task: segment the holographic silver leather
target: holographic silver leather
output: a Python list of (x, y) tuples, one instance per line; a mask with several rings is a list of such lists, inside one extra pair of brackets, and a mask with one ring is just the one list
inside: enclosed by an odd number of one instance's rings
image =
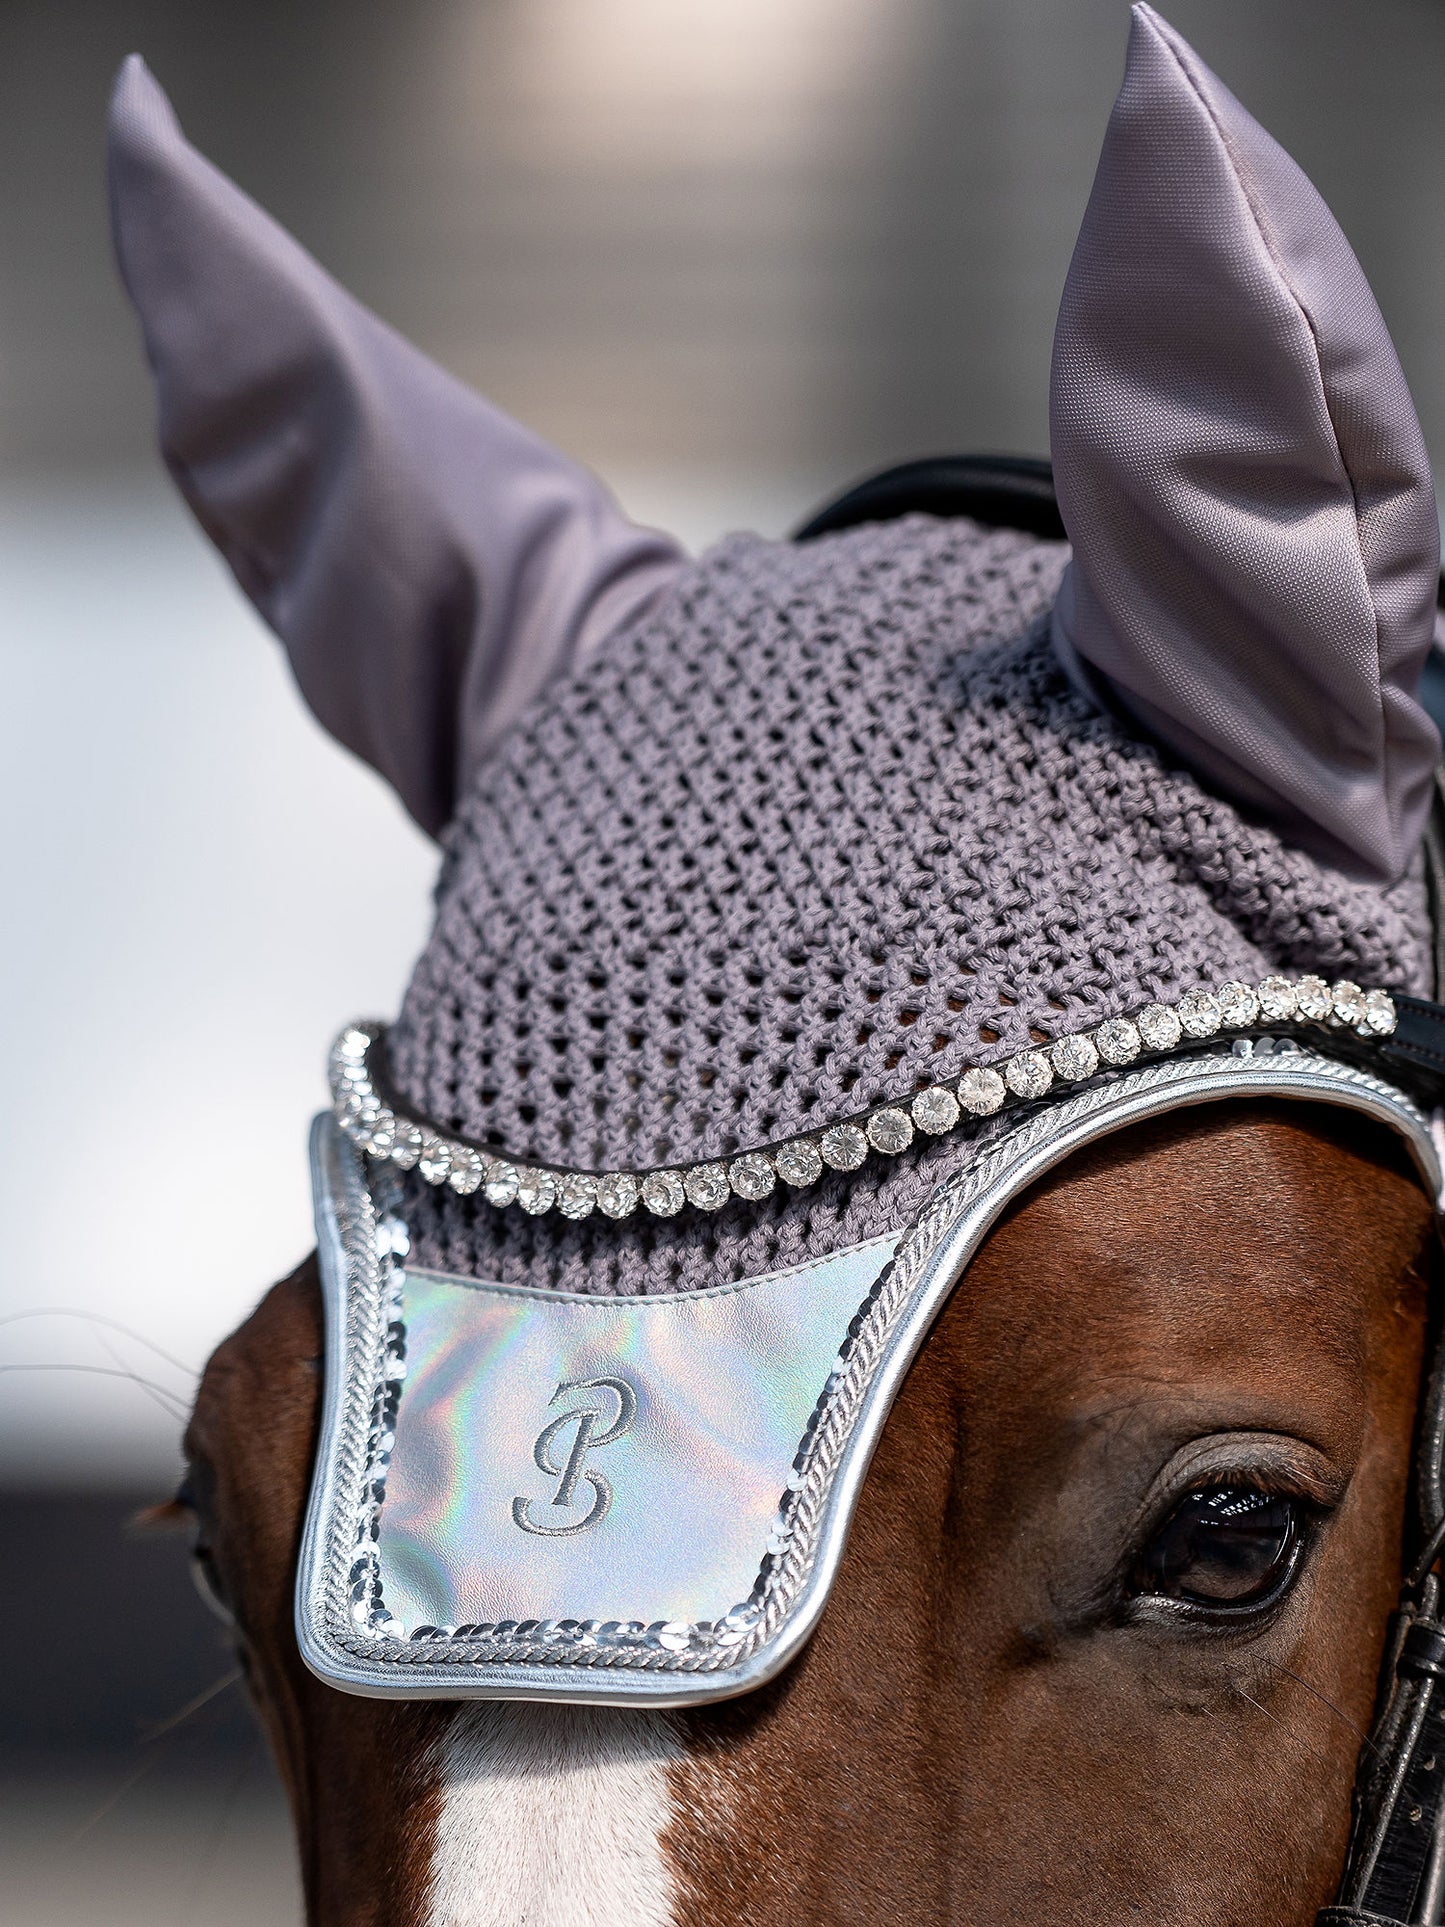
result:
[(797, 1450), (852, 1315), (893, 1253), (890, 1238), (793, 1270), (705, 1293), (624, 1299), (509, 1288), (407, 1270), (401, 1276), (399, 1314), (406, 1331), (406, 1373), (380, 1525), (379, 1554), (385, 1602), (403, 1626), (584, 1618), (645, 1624), (715, 1620), (748, 1596)]
[(973, 1151), (901, 1233), (783, 1273), (700, 1292), (641, 1298), (585, 1298), (406, 1270), (406, 1236), (385, 1190), (372, 1193), (365, 1161), (327, 1113), (313, 1127), (312, 1156), (327, 1323), (327, 1377), (321, 1436), (298, 1585), (298, 1637), (308, 1665), (342, 1689), (385, 1696), (486, 1697), (682, 1705), (750, 1690), (785, 1667), (815, 1627), (836, 1573), (866, 1467), (910, 1360), (995, 1219), (1015, 1196), (1082, 1145), (1162, 1111), (1235, 1097), (1286, 1098), (1340, 1104), (1373, 1117), (1403, 1137), (1432, 1196), (1440, 1197), (1441, 1168), (1428, 1121), (1404, 1093), (1372, 1074), (1309, 1050), (1268, 1040), (1136, 1070), (1039, 1108), (1011, 1131)]

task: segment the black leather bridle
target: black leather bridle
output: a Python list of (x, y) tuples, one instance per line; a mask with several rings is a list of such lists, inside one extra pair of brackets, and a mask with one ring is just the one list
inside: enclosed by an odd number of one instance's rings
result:
[[(1414, 1450), (1410, 1543), (1413, 1552), (1387, 1638), (1375, 1724), (1360, 1754), (1353, 1796), (1351, 1836), (1338, 1899), (1317, 1915), (1317, 1927), (1432, 1927), (1445, 1920), (1445, 1606), (1440, 1568), (1445, 1552), (1445, 1314), (1438, 1300), (1433, 1304), (1430, 1358)], [(1440, 773), (1425, 844), (1434, 946), (1434, 997), (1445, 1000), (1445, 773)], [(1429, 1094), (1438, 1106), (1445, 1094), (1445, 1007), (1404, 998), (1410, 1007), (1407, 1049), (1435, 1088)]]
[[(1318, 1913), (1316, 1927), (1440, 1927), (1445, 1921), (1445, 1593), (1440, 1568), (1445, 1559), (1445, 1306), (1433, 1304), (1429, 1360), (1414, 1449), (1411, 1512), (1406, 1538), (1411, 1557), (1387, 1639), (1374, 1726), (1361, 1751), (1353, 1793), (1351, 1837), (1337, 1901)], [(903, 464), (861, 482), (812, 516), (793, 536), (801, 541), (914, 512), (968, 517), (985, 525), (1018, 529), (1042, 539), (1066, 540), (1047, 461), (1010, 456), (944, 456)], [(1445, 775), (1442, 770), (1425, 842), (1434, 944), (1434, 1001), (1397, 996), (1398, 1027), (1382, 1054), (1428, 1110), (1445, 1102)], [(1445, 736), (1445, 656), (1436, 650), (1423, 681), (1422, 699)]]

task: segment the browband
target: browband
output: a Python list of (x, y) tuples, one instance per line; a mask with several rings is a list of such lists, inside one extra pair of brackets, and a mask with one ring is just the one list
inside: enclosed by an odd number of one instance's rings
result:
[(1007, 1109), (1024, 1107), (1105, 1072), (1194, 1050), (1211, 1039), (1294, 1032), (1325, 1036), (1327, 1050), (1385, 1064), (1432, 1088), (1445, 1078), (1445, 1009), (1430, 1002), (1311, 975), (1289, 978), (1275, 974), (1254, 985), (1238, 981), (1191, 989), (1172, 1002), (1159, 1001), (1015, 1054), (993, 1065), (969, 1067), (955, 1078), (885, 1100), (869, 1109), (782, 1141), (745, 1148), (726, 1158), (670, 1167), (571, 1170), (477, 1143), (415, 1113), (389, 1088), (383, 1025), (367, 1022), (347, 1027), (333, 1045), (329, 1066), (335, 1120), (353, 1142), (376, 1163), (416, 1171), (427, 1183), (540, 1217), (554, 1210), (575, 1221), (598, 1212), (619, 1221), (640, 1210), (667, 1219), (687, 1207), (711, 1213), (736, 1198), (758, 1203), (779, 1184), (805, 1189), (830, 1172), (853, 1172), (870, 1156), (896, 1157), (910, 1148), (917, 1135), (942, 1136)]

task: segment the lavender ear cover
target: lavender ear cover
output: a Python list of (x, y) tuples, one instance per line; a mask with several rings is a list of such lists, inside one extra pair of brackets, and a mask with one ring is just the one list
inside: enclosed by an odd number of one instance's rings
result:
[(686, 559), (671, 540), (628, 523), (599, 482), (473, 394), (352, 299), (287, 234), (186, 142), (167, 100), (138, 56), (121, 68), (110, 115), (110, 183), (116, 251), (155, 375), (162, 452), (184, 496), (255, 606), (284, 642), (304, 696), (327, 729), (387, 777), (414, 818), (433, 835), (447, 822), (469, 774), (541, 688), (639, 610), (671, 580)]
[(1432, 635), (1440, 558), (1436, 509), (1424, 442), (1396, 354), (1358, 262), (1314, 187), (1183, 41), (1146, 5), (1135, 6), (1125, 73), (1064, 292), (1052, 357), (1051, 436), (1057, 492), (1074, 555), (1054, 611), (1055, 642), (1066, 665), (1214, 788), (1349, 874), (1394, 880), (1406, 869), (1422, 833), (1440, 737), (1416, 698)]

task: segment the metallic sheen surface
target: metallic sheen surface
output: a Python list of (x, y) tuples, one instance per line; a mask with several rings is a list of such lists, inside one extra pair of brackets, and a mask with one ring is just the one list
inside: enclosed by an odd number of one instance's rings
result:
[[(893, 1251), (887, 1237), (815, 1263), (720, 1290), (634, 1299), (581, 1298), (406, 1270), (400, 1283), (407, 1364), (381, 1517), (380, 1572), (385, 1603), (404, 1628), (564, 1618), (654, 1622), (716, 1620), (749, 1596), (803, 1432), (855, 1311)], [(567, 1505), (555, 1476), (593, 1413), (597, 1428)], [(621, 1401), (615, 1392), (579, 1389), (590, 1379), (630, 1386), (637, 1408), (624, 1435), (612, 1437)], [(605, 1479), (605, 1517), (584, 1527), (597, 1502), (588, 1477)], [(538, 1526), (519, 1530), (518, 1510)]]

